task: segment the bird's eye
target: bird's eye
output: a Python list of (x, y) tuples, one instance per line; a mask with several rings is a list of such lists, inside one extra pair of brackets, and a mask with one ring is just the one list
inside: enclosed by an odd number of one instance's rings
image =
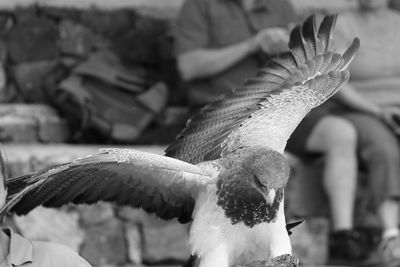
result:
[(264, 186), (266, 185), (262, 184), (256, 175), (253, 175), (253, 180), (257, 187), (262, 188), (266, 187)]

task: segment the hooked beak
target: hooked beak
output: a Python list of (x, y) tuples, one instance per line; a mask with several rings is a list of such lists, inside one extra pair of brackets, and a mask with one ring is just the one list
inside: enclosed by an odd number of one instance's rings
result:
[(266, 199), (268, 204), (271, 205), (273, 204), (275, 199), (276, 193), (277, 192), (273, 189), (269, 190), (269, 191), (267, 195), (267, 198)]

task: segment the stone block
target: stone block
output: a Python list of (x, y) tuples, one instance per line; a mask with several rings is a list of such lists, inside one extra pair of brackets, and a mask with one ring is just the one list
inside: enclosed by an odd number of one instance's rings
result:
[(50, 1), (46, 0), (15, 0), (11, 1), (0, 1), (0, 8), (4, 8), (8, 9), (23, 6), (27, 6), (37, 4), (55, 7), (70, 7), (82, 9), (88, 9), (94, 6), (100, 9), (111, 10), (126, 8), (132, 9), (133, 7), (138, 12), (147, 15), (159, 18), (171, 18), (176, 17), (179, 8), (183, 1), (184, 0), (117, 0), (119, 1), (101, 0), (53, 0)]
[(0, 141), (5, 142), (65, 142), (69, 137), (69, 130), (68, 126), (64, 120), (60, 118), (56, 111), (52, 108), (50, 106), (38, 104), (2, 104), (0, 107)]
[(38, 207), (25, 216), (14, 216), (15, 225), (20, 233), (28, 239), (46, 241), (58, 243), (66, 245), (70, 247), (75, 251), (79, 251), (80, 246), (83, 242), (85, 233), (79, 226), (79, 216), (77, 212), (66, 211), (66, 209), (53, 209)]
[(183, 225), (177, 222), (177, 220), (166, 221), (158, 218), (154, 215), (146, 213), (143, 209), (136, 209), (125, 206), (119, 208), (117, 213), (119, 218), (131, 224), (141, 225), (142, 231), (142, 241), (143, 253), (142, 257), (144, 262), (152, 264), (168, 261), (175, 261), (182, 262), (186, 261), (190, 254), (190, 251), (188, 247), (188, 241), (189, 225)]
[(118, 209), (117, 213), (118, 217), (125, 221), (136, 224), (146, 224), (149, 218), (148, 217), (149, 215), (144, 210), (130, 207), (131, 206), (119, 206)]
[(79, 213), (81, 221), (84, 225), (89, 225), (98, 224), (106, 221), (114, 217), (114, 212), (112, 204), (104, 202), (100, 202), (95, 204), (89, 205), (80, 205), (76, 207), (76, 208)]
[(308, 264), (312, 265), (325, 264), (328, 259), (328, 246), (329, 226), (329, 222), (327, 218), (309, 218), (301, 224), (293, 229), (290, 237), (292, 244), (294, 257), (295, 256), (300, 259), (301, 264)]
[(28, 118), (19, 117), (12, 114), (6, 114), (2, 113), (4, 114), (0, 114), (0, 140), (3, 142), (37, 142), (38, 140), (36, 124), (32, 119)]
[(127, 251), (123, 226), (121, 222), (114, 218), (100, 224), (85, 227), (86, 235), (80, 253), (85, 258), (93, 265), (101, 265), (112, 264), (121, 265), (127, 263)]
[(176, 220), (166, 221), (154, 217), (148, 220), (146, 225), (143, 225), (143, 261), (150, 264), (163, 262), (171, 260), (173, 261), (182, 262), (186, 261), (190, 255), (190, 252), (188, 242), (189, 225), (183, 225), (177, 222)]
[(127, 223), (126, 225), (125, 223), (125, 229), (126, 237), (128, 248), (128, 254), (129, 262), (133, 263), (134, 264), (141, 264), (142, 262), (142, 240), (141, 233), (140, 229), (138, 225), (134, 224)]
[(7, 170), (11, 178), (12, 177), (13, 177), (29, 173), (33, 171), (33, 169), (29, 161), (19, 160), (10, 162), (8, 159), (8, 156), (6, 152), (5, 154), (7, 161)]

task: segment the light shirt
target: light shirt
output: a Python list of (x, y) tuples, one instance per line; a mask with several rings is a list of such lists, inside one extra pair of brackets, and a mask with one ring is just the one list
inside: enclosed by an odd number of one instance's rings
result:
[(18, 266), (31, 267), (90, 267), (91, 265), (77, 253), (70, 248), (64, 245), (47, 242), (37, 241), (32, 241), (25, 238), (14, 232), (10, 228), (2, 229), (10, 238), (9, 254), (6, 259), (6, 260), (0, 263), (0, 267), (16, 267)]
[[(260, 30), (270, 27), (285, 27), (295, 19), (295, 12), (288, 0), (267, 0), (255, 1), (254, 6), (251, 10), (245, 11), (238, 0), (186, 0), (181, 9), (177, 19), (175, 31), (175, 48), (178, 55), (186, 52), (201, 49), (215, 49), (227, 47), (231, 45), (239, 43), (252, 37)], [(190, 104), (199, 105), (211, 102), (221, 95), (229, 92), (236, 87), (244, 82), (245, 78), (253, 76), (265, 62), (261, 55), (256, 54), (247, 57), (224, 71), (211, 77), (199, 79), (190, 82), (188, 95)]]

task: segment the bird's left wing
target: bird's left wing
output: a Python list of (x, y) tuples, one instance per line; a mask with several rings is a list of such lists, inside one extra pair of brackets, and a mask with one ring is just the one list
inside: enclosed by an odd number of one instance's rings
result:
[(200, 167), (171, 158), (130, 149), (104, 149), (97, 155), (85, 157), (77, 160), (28, 175), (10, 179), (7, 182), (9, 196), (7, 203), (1, 211), (1, 215), (7, 211), (14, 212), (18, 214), (25, 214), (36, 207), (42, 205), (48, 207), (58, 207), (71, 202), (76, 204), (83, 203), (93, 203), (101, 200), (114, 202), (118, 204), (129, 205), (136, 207), (141, 207), (148, 212), (152, 212), (164, 219), (170, 219), (176, 217), (183, 223), (190, 221), (196, 192), (200, 187), (214, 181), (214, 174), (218, 171), (212, 167)]

